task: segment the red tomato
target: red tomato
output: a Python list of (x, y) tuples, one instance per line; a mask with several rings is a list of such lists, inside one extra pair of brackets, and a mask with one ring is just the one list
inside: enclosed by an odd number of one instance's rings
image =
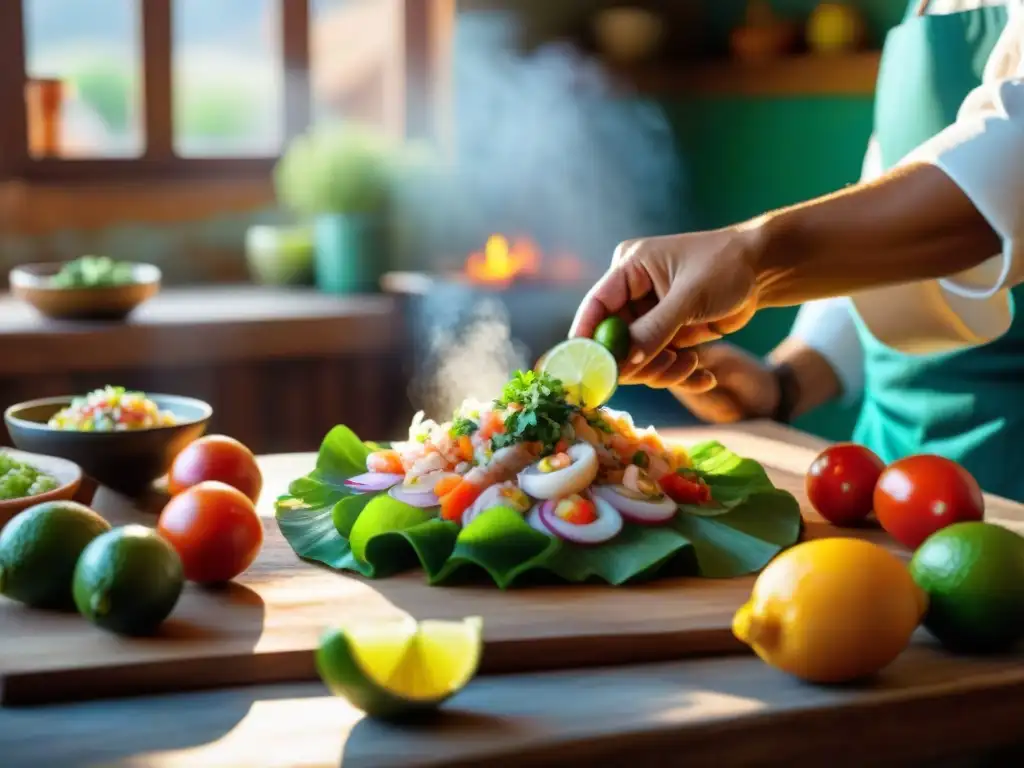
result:
[(239, 490), (256, 503), (262, 489), (263, 480), (255, 456), (246, 446), (232, 438), (220, 435), (211, 435), (197, 439), (183, 449), (175, 459), (168, 476), (168, 486), (171, 494), (175, 495), (201, 482), (213, 480), (225, 483)]
[(827, 448), (815, 458), (808, 471), (805, 485), (808, 498), (815, 510), (830, 523), (837, 526), (851, 526), (865, 519), (872, 511), (875, 486), (885, 466), (883, 461), (867, 447), (851, 443), (842, 443)]
[(182, 561), (186, 579), (201, 583), (213, 583), (229, 581), (247, 569), (255, 559), (261, 548), (264, 536), (263, 525), (251, 500), (237, 489), (217, 481), (206, 481), (189, 488), (171, 499), (160, 514), (156, 530), (177, 550)]
[(664, 493), (679, 504), (701, 504), (709, 502), (711, 498), (710, 488), (698, 477), (681, 474), (684, 470), (679, 472), (667, 473), (660, 478), (658, 482)]
[(907, 548), (915, 549), (931, 534), (954, 523), (983, 520), (984, 500), (979, 484), (965, 469), (952, 460), (934, 455), (916, 455), (893, 462), (882, 474), (874, 492), (874, 505), (876, 516), (884, 529)]

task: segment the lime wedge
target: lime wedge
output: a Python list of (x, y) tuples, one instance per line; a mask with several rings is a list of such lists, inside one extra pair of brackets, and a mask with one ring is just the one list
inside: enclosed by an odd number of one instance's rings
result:
[(351, 704), (372, 717), (397, 718), (433, 709), (466, 686), (476, 673), (482, 650), (482, 620), (476, 616), (459, 621), (406, 621), (371, 623), (330, 630), (322, 639), (315, 658), (319, 674), (332, 693), (346, 698)]
[(612, 353), (602, 344), (587, 338), (572, 338), (557, 345), (544, 355), (537, 369), (561, 381), (570, 399), (576, 404), (586, 409), (594, 409), (606, 403), (616, 391), (618, 376), (618, 366)]

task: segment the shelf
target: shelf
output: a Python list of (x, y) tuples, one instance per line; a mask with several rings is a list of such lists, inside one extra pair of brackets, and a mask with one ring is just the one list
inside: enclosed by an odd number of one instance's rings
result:
[(616, 70), (617, 77), (624, 85), (642, 94), (660, 96), (704, 95), (760, 97), (847, 96), (873, 96), (881, 54), (875, 50), (850, 54), (801, 54), (761, 63), (746, 63), (726, 61), (686, 65), (666, 65), (634, 70)]

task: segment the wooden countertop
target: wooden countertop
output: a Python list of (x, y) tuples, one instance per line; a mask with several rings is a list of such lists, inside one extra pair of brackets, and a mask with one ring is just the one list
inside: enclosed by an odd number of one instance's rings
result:
[[(923, 635), (873, 683), (855, 687), (817, 687), (801, 684), (748, 656), (605, 669), (478, 678), (431, 722), (402, 727), (365, 720), (343, 700), (329, 696), (320, 684), (282, 684), (198, 693), (19, 709), (0, 709), (0, 753), (4, 766), (94, 765), (183, 767), (226, 766), (413, 766), (656, 765), (679, 764), (670, 755), (685, 755), (686, 766), (813, 766), (912, 765), (938, 758), (1003, 748), (1020, 739), (1019, 713), (1024, 700), (1024, 667), (1019, 658), (960, 658), (939, 650)], [(771, 424), (754, 424), (732, 429), (725, 442), (737, 450), (773, 447), (771, 466), (788, 471), (806, 467), (821, 441)], [(269, 503), (293, 476), (309, 468), (312, 455), (286, 455), (261, 458), (266, 480), (263, 514), (270, 514)], [(989, 516), (1020, 530), (1024, 523), (1024, 507), (998, 499), (988, 499)], [(702, 437), (697, 429), (681, 434), (689, 442)], [(1021, 764), (1018, 756), (1003, 764)]]
[(45, 319), (27, 305), (8, 296), (0, 297), (0, 359), (4, 360), (3, 375), (10, 376), (58, 371), (62, 373), (137, 367), (164, 367), (336, 355), (396, 349), (401, 335), (395, 300), (387, 296), (337, 297), (302, 288), (268, 288), (244, 285), (165, 290), (122, 323), (60, 322)]

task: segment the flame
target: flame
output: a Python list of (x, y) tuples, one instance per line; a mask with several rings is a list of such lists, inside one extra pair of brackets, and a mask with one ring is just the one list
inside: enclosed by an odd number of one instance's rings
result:
[(473, 282), (492, 285), (506, 286), (512, 283), (517, 277), (538, 275), (540, 268), (540, 252), (532, 242), (522, 238), (511, 244), (507, 238), (498, 234), (489, 237), (482, 252), (475, 252), (469, 255), (465, 264), (465, 274)]

